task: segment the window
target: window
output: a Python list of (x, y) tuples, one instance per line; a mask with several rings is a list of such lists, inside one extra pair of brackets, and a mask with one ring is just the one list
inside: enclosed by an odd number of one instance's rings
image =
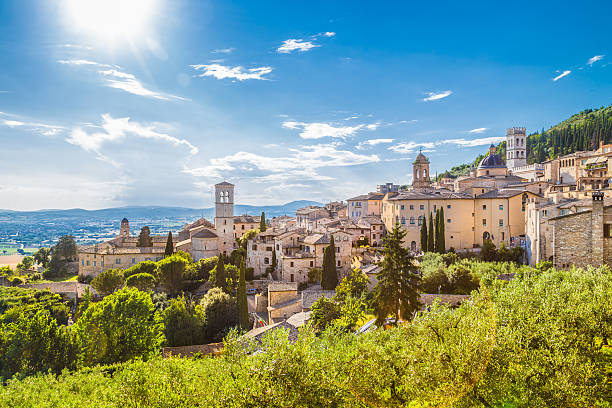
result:
[(486, 205), (482, 205), (482, 209), (485, 210), (486, 210), (487, 206), (486, 208)]
[(121, 259), (120, 258), (116, 258), (115, 262), (117, 263), (115, 264), (121, 264)]
[(255, 244), (253, 245), (252, 246), (252, 250), (255, 251), (257, 250), (257, 245)]
[(341, 266), (341, 262), (339, 259), (337, 262), (337, 266), (340, 267)]
[(405, 225), (406, 222), (405, 217), (402, 217), (401, 220), (401, 224), (404, 225)]
[(85, 262), (83, 259), (82, 261), (82, 266), (86, 265), (85, 264)]
[(273, 247), (266, 247), (266, 251), (270, 252), (273, 251)]
[(482, 221), (482, 225), (485, 226), (487, 225), (486, 220), (487, 219), (483, 219)]
[(294, 274), (290, 274), (290, 281), (293, 282), (294, 282)]
[(447, 219), (447, 223), (451, 223), (451, 219), (449, 219), (451, 218)]
[(409, 209), (410, 207), (410, 210), (414, 210), (414, 205), (410, 205)]
[(340, 253), (340, 247), (336, 247), (336, 253)]
[(132, 258), (131, 261), (132, 265), (133, 264), (137, 263), (135, 262), (135, 258)]
[(447, 209), (451, 209), (451, 205), (447, 205)]
[(504, 225), (503, 219), (499, 219), (499, 226), (501, 227), (505, 226)]
[(420, 210), (424, 210), (424, 205), (420, 205)]
[(244, 223), (242, 226), (241, 224), (241, 229), (244, 230), (245, 228)]
[(418, 224), (420, 227), (423, 223), (424, 216), (419, 216), (418, 220)]
[(399, 222), (399, 216), (396, 216), (396, 224), (400, 223)]
[(93, 262), (93, 266), (96, 266), (96, 263), (98, 262), (94, 261)]
[(501, 235), (502, 241), (505, 240), (505, 233), (503, 232), (501, 232)]
[(313, 261), (310, 261), (310, 267), (311, 267), (315, 266), (313, 265)]
[(437, 210), (437, 205), (434, 205), (434, 212), (438, 211)]
[(403, 205), (401, 205), (401, 210), (404, 210), (405, 208), (405, 206)]
[(503, 206), (501, 203), (499, 206), (499, 210), (502, 211), (503, 211)]
[(87, 267), (88, 266), (90, 266), (90, 262), (88, 259), (86, 262)]
[(264, 264), (268, 265), (269, 263), (269, 259), (270, 258), (266, 257), (264, 259)]
[(99, 266), (104, 267), (104, 263), (105, 262), (101, 261), (101, 265)]
[(410, 217), (410, 224), (413, 225), (415, 224), (415, 219), (414, 217)]
[(604, 237), (607, 238), (612, 238), (612, 224), (604, 224)]
[(293, 267), (294, 266), (294, 262), (292, 262), (294, 261), (290, 262), (290, 267)]

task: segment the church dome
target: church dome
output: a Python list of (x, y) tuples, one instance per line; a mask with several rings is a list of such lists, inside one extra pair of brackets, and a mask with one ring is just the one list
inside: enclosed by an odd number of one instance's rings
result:
[(127, 218), (123, 218), (121, 222), (121, 224), (126, 224), (128, 223), (128, 219)]
[(489, 149), (489, 154), (478, 164), (478, 169), (501, 168), (506, 168), (506, 164), (504, 160), (500, 156), (496, 154), (496, 149), (494, 145), (491, 145)]
[(420, 153), (416, 156), (415, 163), (429, 163), (429, 161), (426, 156), (421, 153), (423, 152), (418, 152)]

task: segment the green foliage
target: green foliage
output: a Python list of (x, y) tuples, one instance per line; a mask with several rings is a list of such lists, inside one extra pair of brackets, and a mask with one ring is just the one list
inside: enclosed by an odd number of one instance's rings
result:
[(321, 282), (321, 287), (325, 290), (334, 290), (338, 283), (338, 277), (336, 269), (336, 262), (335, 255), (336, 251), (334, 239), (333, 234), (330, 239), (330, 244), (324, 249)]
[(414, 261), (408, 250), (402, 244), (406, 234), (397, 224), (394, 229), (384, 237), (383, 259), (380, 264), (381, 270), (377, 275), (378, 282), (374, 290), (374, 307), (378, 324), (381, 325), (389, 315), (394, 316), (396, 324), (401, 316), (404, 320), (410, 320), (414, 312), (419, 309), (419, 288), (420, 280)]
[(252, 239), (261, 231), (258, 229), (253, 229), (245, 232), (242, 236), (242, 237), (237, 240), (241, 248), (242, 248), (246, 251), (247, 250), (248, 240)]
[(49, 260), (48, 267), (43, 274), (46, 279), (64, 276), (68, 274), (66, 263), (77, 260), (77, 248), (75, 240), (72, 236), (61, 236), (57, 244), (51, 249), (51, 259)]
[(10, 378), (17, 374), (22, 376), (49, 371), (58, 374), (65, 368), (75, 369), (76, 351), (71, 341), (69, 331), (66, 327), (58, 325), (56, 320), (50, 315), (48, 310), (40, 309), (33, 315), (21, 314), (15, 322), (0, 324), (0, 377)]
[(0, 276), (9, 277), (13, 275), (14, 273), (14, 271), (8, 266), (4, 266), (0, 267)]
[(30, 256), (26, 256), (22, 258), (21, 262), (17, 264), (16, 269), (19, 272), (26, 270), (28, 270), (32, 268), (34, 264), (34, 258)]
[(420, 262), (419, 267), (422, 276), (421, 287), (424, 293), (446, 293), (449, 289), (449, 280), (446, 273), (446, 265), (442, 256), (436, 253), (429, 252), (424, 254)]
[(426, 252), (428, 249), (428, 235), (427, 224), (427, 220), (428, 219), (424, 218), (420, 230), (420, 247), (422, 252)]
[(260, 226), (259, 228), (260, 232), (265, 232), (267, 228), (265, 216), (265, 213), (262, 211), (260, 219)]
[(156, 354), (163, 340), (163, 326), (155, 313), (155, 309), (150, 295), (133, 288), (125, 288), (105, 297), (102, 301), (91, 305), (72, 327), (76, 343), (79, 348), (78, 361), (80, 366), (90, 366), (98, 364), (110, 364), (127, 361), (137, 358), (149, 358)]
[[(434, 252), (435, 250), (435, 227), (433, 219), (432, 213), (430, 213), (429, 218), (429, 225), (427, 231), (428, 231), (427, 248), (426, 252)], [(422, 250), (425, 252), (425, 249)], [(425, 219), (424, 222), (426, 221)]]
[(175, 254), (158, 262), (159, 272), (159, 282), (167, 293), (172, 296), (178, 292), (182, 287), (184, 278), (184, 274), (189, 263), (185, 258), (178, 254)]
[(367, 293), (368, 278), (361, 270), (355, 269), (350, 274), (343, 278), (335, 289), (336, 293), (335, 297), (337, 301), (343, 302), (348, 297), (360, 298), (363, 294)]
[(497, 256), (496, 246), (495, 246), (492, 241), (488, 239), (484, 241), (482, 249), (480, 253), (480, 258), (484, 261), (489, 262), (494, 262)]
[(189, 267), (187, 269), (184, 276), (186, 280), (201, 280), (208, 281), (210, 277), (210, 273), (214, 268), (218, 262), (218, 258), (216, 257), (205, 258), (200, 260)]
[(172, 234), (171, 230), (168, 234), (167, 240), (165, 248), (165, 252), (164, 252), (166, 257), (171, 256), (174, 252), (174, 247)]
[(40, 265), (44, 268), (47, 268), (50, 258), (50, 249), (49, 249), (45, 247), (41, 247), (40, 249), (33, 254), (34, 259), (36, 263)]
[(172, 347), (201, 344), (206, 344), (205, 320), (202, 308), (183, 296), (169, 300), (168, 307), (163, 310), (162, 315), (165, 336), (167, 345)]
[(240, 248), (233, 250), (230, 254), (229, 259), (229, 263), (237, 267), (239, 267), (241, 262), (243, 258), (246, 259), (246, 249), (245, 249), (241, 247)]
[(438, 216), (438, 227), (436, 239), (436, 246), (437, 252), (442, 254), (446, 252), (445, 235), (445, 222), (444, 209), (442, 206), (438, 211), (439, 215)]
[(127, 278), (125, 282), (126, 286), (135, 288), (142, 291), (151, 291), (155, 286), (155, 278), (153, 275), (146, 273), (141, 273), (132, 275)]
[(96, 277), (92, 280), (91, 285), (96, 291), (99, 295), (105, 296), (110, 294), (123, 287), (125, 282), (124, 273), (122, 269), (117, 268), (115, 269), (108, 269), (99, 273)]
[(249, 321), (248, 304), (246, 290), (245, 265), (245, 262), (243, 258), (240, 265), (240, 270), (238, 283), (237, 296), (238, 318), (240, 325), (243, 330), (249, 330)]
[(150, 228), (147, 226), (143, 226), (139, 234), (137, 243), (137, 247), (152, 247), (153, 245), (152, 239), (150, 235)]
[(276, 250), (273, 250), (272, 252), (272, 256), (271, 265), (272, 271), (276, 271), (278, 266), (278, 262), (276, 254)]
[(337, 302), (324, 296), (322, 296), (313, 303), (310, 309), (311, 312), (310, 319), (314, 327), (319, 331), (323, 331), (336, 320), (342, 318), (341, 309), (341, 305)]
[(213, 286), (217, 288), (220, 288), (226, 292), (229, 292), (228, 287), (224, 261), (222, 254), (217, 257), (217, 263), (214, 269), (210, 273), (210, 277), (209, 279)]
[(236, 300), (226, 293), (220, 288), (216, 287), (207, 292), (205, 296), (199, 301), (206, 324), (206, 336), (209, 341), (219, 341), (228, 333), (231, 328), (239, 324), (238, 317), (238, 312)]
[(10, 287), (0, 287), (0, 322), (8, 323), (17, 321), (23, 317), (27, 318), (33, 316), (41, 310), (45, 310), (60, 324), (66, 324), (68, 320), (69, 308), (59, 295), (46, 290), (40, 290), (24, 288)]
[(322, 273), (322, 269), (320, 268), (311, 268), (308, 272), (308, 282), (311, 283), (317, 283), (321, 282)]
[(252, 281), (254, 278), (254, 268), (252, 267), (247, 267), (245, 270), (245, 277), (246, 281)]
[(133, 275), (142, 273), (146, 273), (156, 277), (159, 275), (158, 264), (152, 261), (144, 261), (124, 270), (124, 277), (127, 278)]
[(479, 286), (479, 281), (471, 272), (470, 268), (463, 264), (454, 264), (448, 268), (448, 275), (449, 285), (452, 289), (454, 294), (470, 294), (472, 290), (476, 290)]

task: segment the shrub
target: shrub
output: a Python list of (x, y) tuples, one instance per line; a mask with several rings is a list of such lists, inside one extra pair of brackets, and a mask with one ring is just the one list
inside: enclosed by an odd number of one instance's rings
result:
[(321, 281), (322, 271), (320, 268), (311, 268), (308, 272), (308, 279), (309, 283), (318, 283)]
[(175, 254), (158, 262), (159, 270), (159, 280), (161, 285), (168, 294), (173, 295), (177, 293), (181, 289), (184, 277), (184, 274), (188, 264), (187, 260), (179, 255)]
[(311, 308), (311, 319), (312, 323), (317, 330), (322, 331), (330, 325), (334, 320), (338, 319), (342, 316), (341, 311), (341, 305), (333, 300), (322, 296), (314, 302)]
[(210, 273), (215, 267), (218, 261), (218, 256), (210, 257), (209, 258), (201, 259), (193, 265), (193, 268), (189, 268), (185, 275), (185, 279), (192, 280), (208, 280), (210, 277)]
[(228, 333), (230, 329), (238, 324), (238, 313), (236, 300), (226, 293), (220, 288), (213, 288), (207, 292), (205, 296), (200, 300), (200, 304), (206, 325), (205, 333), (208, 341), (219, 341)]
[(25, 284), (26, 282), (24, 278), (19, 276), (15, 276), (11, 278), (10, 281), (13, 286), (17, 286)]
[(159, 274), (158, 267), (157, 263), (150, 261), (144, 261), (124, 270), (124, 276), (126, 279), (131, 276), (136, 274), (145, 273), (149, 274), (157, 278)]
[(470, 268), (463, 264), (456, 264), (449, 267), (448, 272), (449, 287), (450, 287), (453, 294), (470, 294), (471, 292), (479, 287), (479, 282), (477, 278), (472, 275)]
[(77, 278), (78, 282), (81, 283), (88, 284), (92, 281), (94, 277), (90, 275), (83, 275), (79, 274)]
[(201, 344), (206, 344), (205, 318), (201, 307), (197, 306), (183, 296), (174, 299), (170, 299), (168, 307), (162, 313), (162, 317), (164, 325), (164, 333), (167, 345), (172, 347)]
[(153, 275), (146, 273), (140, 273), (138, 274), (132, 275), (126, 279), (126, 286), (137, 288), (138, 290), (145, 291), (149, 291), (153, 289), (155, 285), (155, 278)]
[(91, 286), (96, 290), (99, 295), (105, 296), (110, 294), (123, 287), (125, 279), (124, 280), (123, 269), (108, 269), (98, 274), (91, 282)]

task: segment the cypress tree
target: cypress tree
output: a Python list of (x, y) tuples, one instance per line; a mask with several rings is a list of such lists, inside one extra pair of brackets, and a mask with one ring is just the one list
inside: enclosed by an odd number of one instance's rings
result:
[(275, 272), (277, 268), (278, 264), (276, 253), (276, 252), (274, 249), (273, 251), (271, 264), (272, 272)]
[(439, 249), (439, 240), (440, 220), (440, 212), (439, 208), (436, 212), (434, 221), (435, 225), (435, 230), (434, 234), (435, 238), (434, 251), (436, 252), (440, 252)]
[(330, 245), (325, 248), (323, 258), (323, 268), (321, 281), (321, 285), (322, 289), (327, 290), (334, 290), (338, 284), (338, 280), (336, 268), (335, 248), (334, 238), (332, 234), (330, 241)]
[(173, 241), (172, 232), (170, 232), (169, 231), (165, 249), (165, 257), (171, 256), (173, 254), (174, 250)]
[(224, 263), (223, 254), (219, 252), (217, 264), (215, 268), (215, 272), (212, 276), (212, 283), (214, 287), (220, 288), (226, 292), (228, 292), (227, 278)]
[(265, 232), (267, 228), (265, 216), (265, 212), (264, 214), (263, 210), (260, 219), (260, 228), (259, 226), (260, 232)]
[(434, 236), (435, 232), (435, 227), (432, 214), (430, 211), (429, 222), (428, 230), (427, 251), (430, 252), (434, 252), (435, 250), (435, 240)]
[(240, 268), (239, 279), (237, 291), (238, 311), (238, 318), (241, 328), (245, 330), (249, 330), (249, 323), (248, 304), (246, 292), (245, 265), (244, 257), (241, 259)]
[(423, 217), (422, 225), (421, 223), (420, 238), (421, 245), (420, 247), (422, 252), (426, 252), (428, 247), (428, 240), (427, 223), (427, 219)]
[(445, 238), (445, 220), (444, 211), (442, 207), (440, 210), (439, 229), (439, 233), (437, 241), (439, 243), (438, 246), (438, 252), (441, 253), (445, 253), (446, 251)]

